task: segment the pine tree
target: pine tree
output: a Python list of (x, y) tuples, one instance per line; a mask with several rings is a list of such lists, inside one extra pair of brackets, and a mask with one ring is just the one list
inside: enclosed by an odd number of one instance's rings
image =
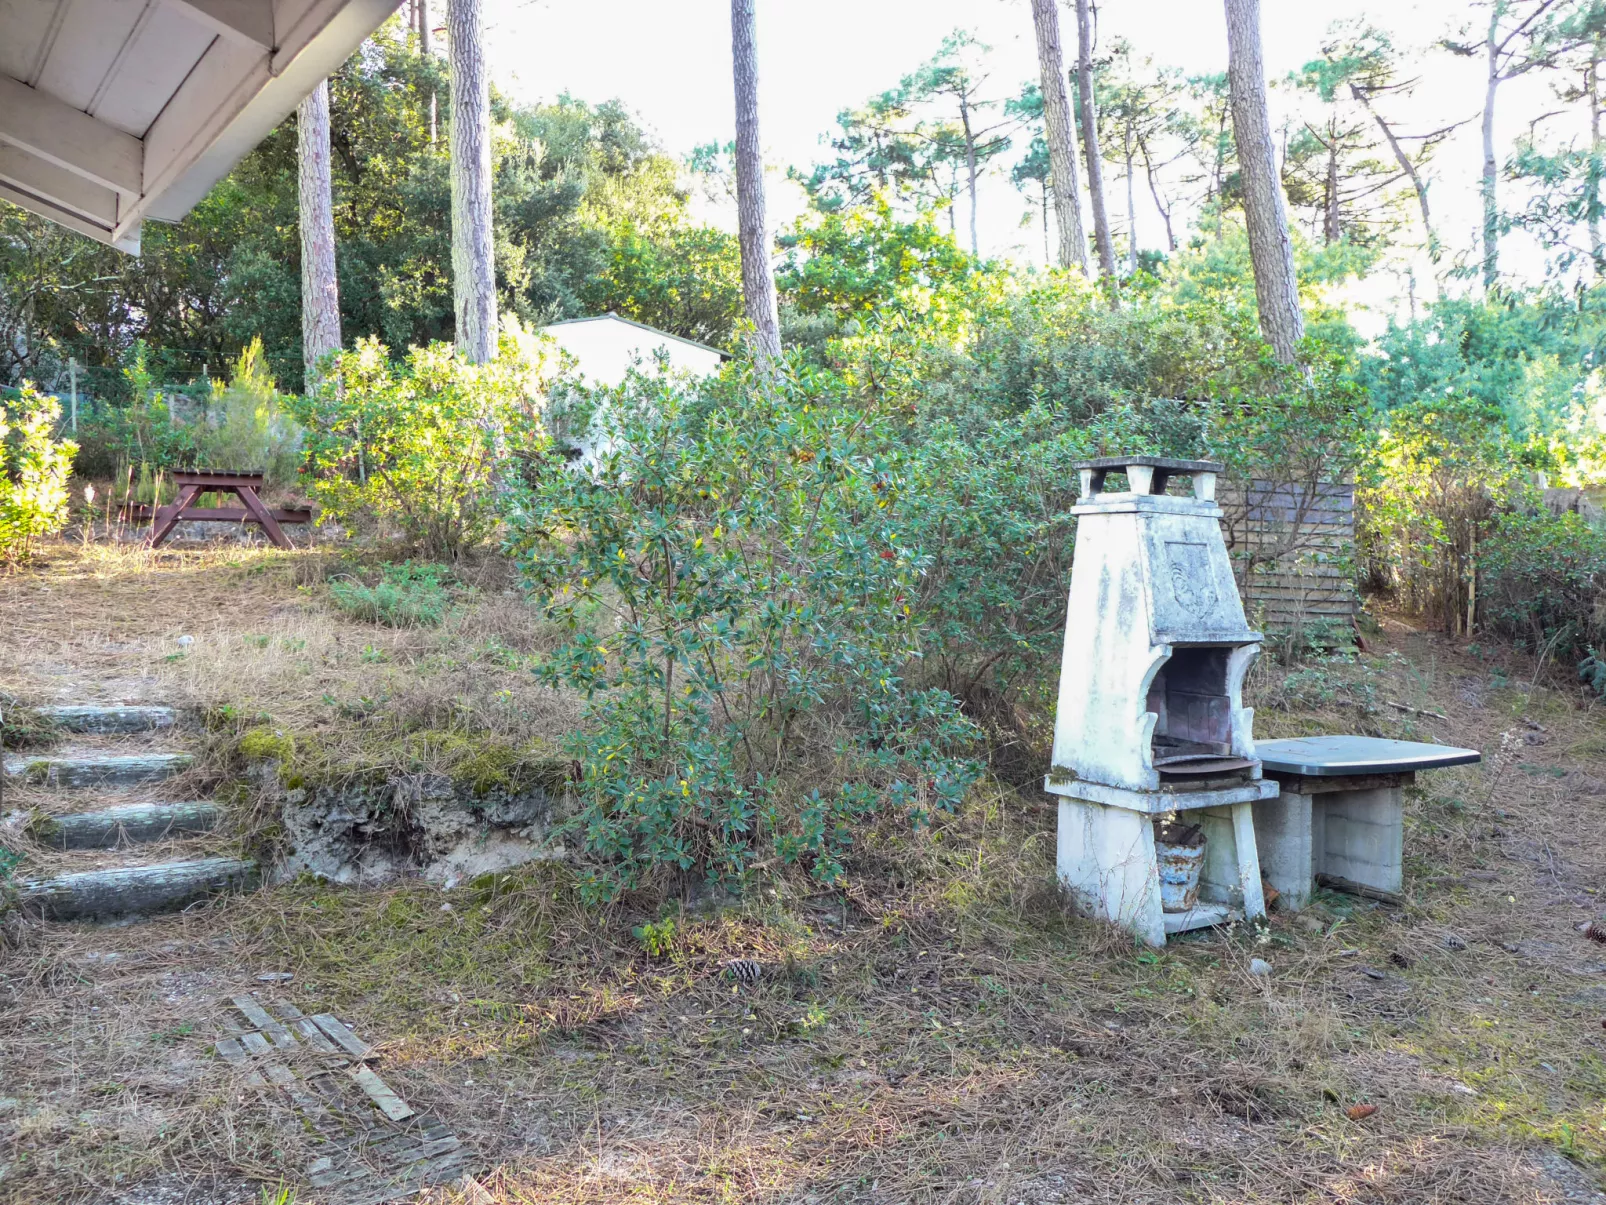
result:
[(1233, 120), (1261, 332), (1281, 362), (1293, 363), (1304, 332), (1284, 197), (1279, 180), (1270, 124), (1260, 29), (1260, 0), (1225, 0), (1229, 55), (1229, 83)]
[(448, 7), (449, 64), (451, 75), (451, 142), (450, 146), (453, 283), (457, 348), (471, 362), (484, 363), (495, 355), (497, 307), (492, 222), (492, 190), (489, 79), (485, 58), (482, 0), (450, 0)]
[(302, 340), (306, 382), (309, 389), (317, 380), (319, 367), (327, 355), (340, 349), (342, 341), (337, 273), (330, 156), (330, 111), (328, 82), (324, 80), (301, 103), (297, 112), (298, 156), (298, 199), (301, 257)]
[(767, 227), (759, 120), (755, 0), (731, 0), (733, 67), (736, 109), (736, 168), (739, 240), (745, 314), (753, 325), (754, 353), (760, 364), (768, 369), (782, 356), (776, 294)]

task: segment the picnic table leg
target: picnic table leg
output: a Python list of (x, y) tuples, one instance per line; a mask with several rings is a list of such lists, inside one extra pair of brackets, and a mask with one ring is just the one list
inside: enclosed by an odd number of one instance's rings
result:
[(237, 486), (235, 491), (248, 511), (252, 514), (276, 547), (285, 550), (293, 550), (293, 545), (284, 534), (277, 521), (262, 502), (252, 486)]
[[(153, 548), (160, 546), (172, 532), (181, 518), (183, 513), (195, 500), (200, 492), (200, 486), (186, 485), (180, 491), (170, 509), (157, 506), (153, 512), (153, 525), (148, 545)], [(167, 511), (164, 517), (163, 510)]]

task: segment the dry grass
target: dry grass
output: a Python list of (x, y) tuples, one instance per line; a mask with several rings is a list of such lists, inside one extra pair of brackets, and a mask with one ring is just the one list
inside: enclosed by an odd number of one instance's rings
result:
[[(207, 1052), (225, 1000), (267, 970), (294, 972), (286, 993), (305, 1010), (331, 1008), (383, 1047), (386, 1077), (412, 1102), (440, 1113), (479, 1154), (480, 1181), (494, 1202), (1162, 1202), (1523, 1203), (1585, 1201), (1606, 1157), (1606, 952), (1575, 930), (1603, 907), (1606, 756), (1599, 711), (1513, 653), (1482, 657), (1395, 625), (1359, 663), (1262, 676), (1257, 727), (1264, 736), (1357, 729), (1500, 749), (1500, 764), (1438, 773), (1410, 796), (1406, 906), (1394, 910), (1327, 893), (1300, 917), (1276, 915), (1267, 935), (1203, 933), (1156, 953), (1067, 914), (1052, 891), (1053, 812), (1040, 796), (992, 788), (934, 834), (883, 829), (860, 849), (848, 890), (821, 894), (787, 879), (743, 901), (639, 899), (598, 914), (578, 907), (569, 871), (550, 863), (446, 894), (418, 883), (367, 891), (294, 884), (129, 928), (26, 927), (0, 957), (0, 1093), (23, 1103), (0, 1119), (0, 1202), (115, 1202), (127, 1185), (220, 1177), (193, 1201), (256, 1201), (247, 1181), (296, 1184), (306, 1156), (293, 1126), (235, 1083)], [(384, 690), (392, 701), (454, 698), (506, 735), (556, 731), (564, 703), (540, 703), (518, 658), (539, 653), (541, 637), (492, 586), (449, 631), (359, 630), (327, 615), (301, 554), (165, 564), (105, 581), (75, 559), (0, 583), (26, 603), (45, 585), (65, 606), (52, 617), (27, 609), (37, 651), (7, 650), (0, 687), (21, 693), (51, 679), (43, 666), (89, 654), (132, 681), (148, 667), (152, 693), (259, 709), (297, 728), (360, 724), (323, 699)], [(84, 600), (126, 592), (160, 599), (199, 598), (191, 614), (117, 629), (82, 616)], [(663, 916), (675, 922), (669, 953), (651, 958), (631, 928)], [(723, 969), (738, 956), (764, 965), (758, 985), (739, 989)], [(521, 691), (518, 719), (497, 719), (501, 689)], [(454, 1187), (433, 1193), (431, 1205), (479, 1200)], [(492, 638), (515, 653), (508, 669), (483, 651)], [(168, 662), (180, 630), (197, 637), (187, 656)], [(1251, 955), (1273, 962), (1270, 980), (1246, 973)], [(1379, 1106), (1362, 1122), (1342, 1111), (1358, 1101)]]

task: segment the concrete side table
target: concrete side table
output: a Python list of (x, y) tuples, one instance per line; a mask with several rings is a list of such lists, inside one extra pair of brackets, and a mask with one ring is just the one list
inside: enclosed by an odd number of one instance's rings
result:
[(1356, 736), (1331, 736), (1257, 742), (1256, 751), (1266, 775), (1279, 783), (1279, 797), (1254, 804), (1254, 826), (1262, 874), (1279, 893), (1281, 906), (1295, 912), (1308, 905), (1315, 882), (1364, 895), (1397, 902), (1403, 887), (1403, 788), (1413, 782), (1418, 771), (1479, 762), (1482, 754), (1465, 748)]

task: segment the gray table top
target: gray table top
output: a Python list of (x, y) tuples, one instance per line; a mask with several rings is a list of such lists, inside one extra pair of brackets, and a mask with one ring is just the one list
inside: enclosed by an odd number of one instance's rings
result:
[(1317, 777), (1402, 773), (1480, 762), (1482, 754), (1475, 750), (1434, 744), (1350, 735), (1337, 735), (1264, 741), (1256, 741), (1256, 753), (1266, 771)]

